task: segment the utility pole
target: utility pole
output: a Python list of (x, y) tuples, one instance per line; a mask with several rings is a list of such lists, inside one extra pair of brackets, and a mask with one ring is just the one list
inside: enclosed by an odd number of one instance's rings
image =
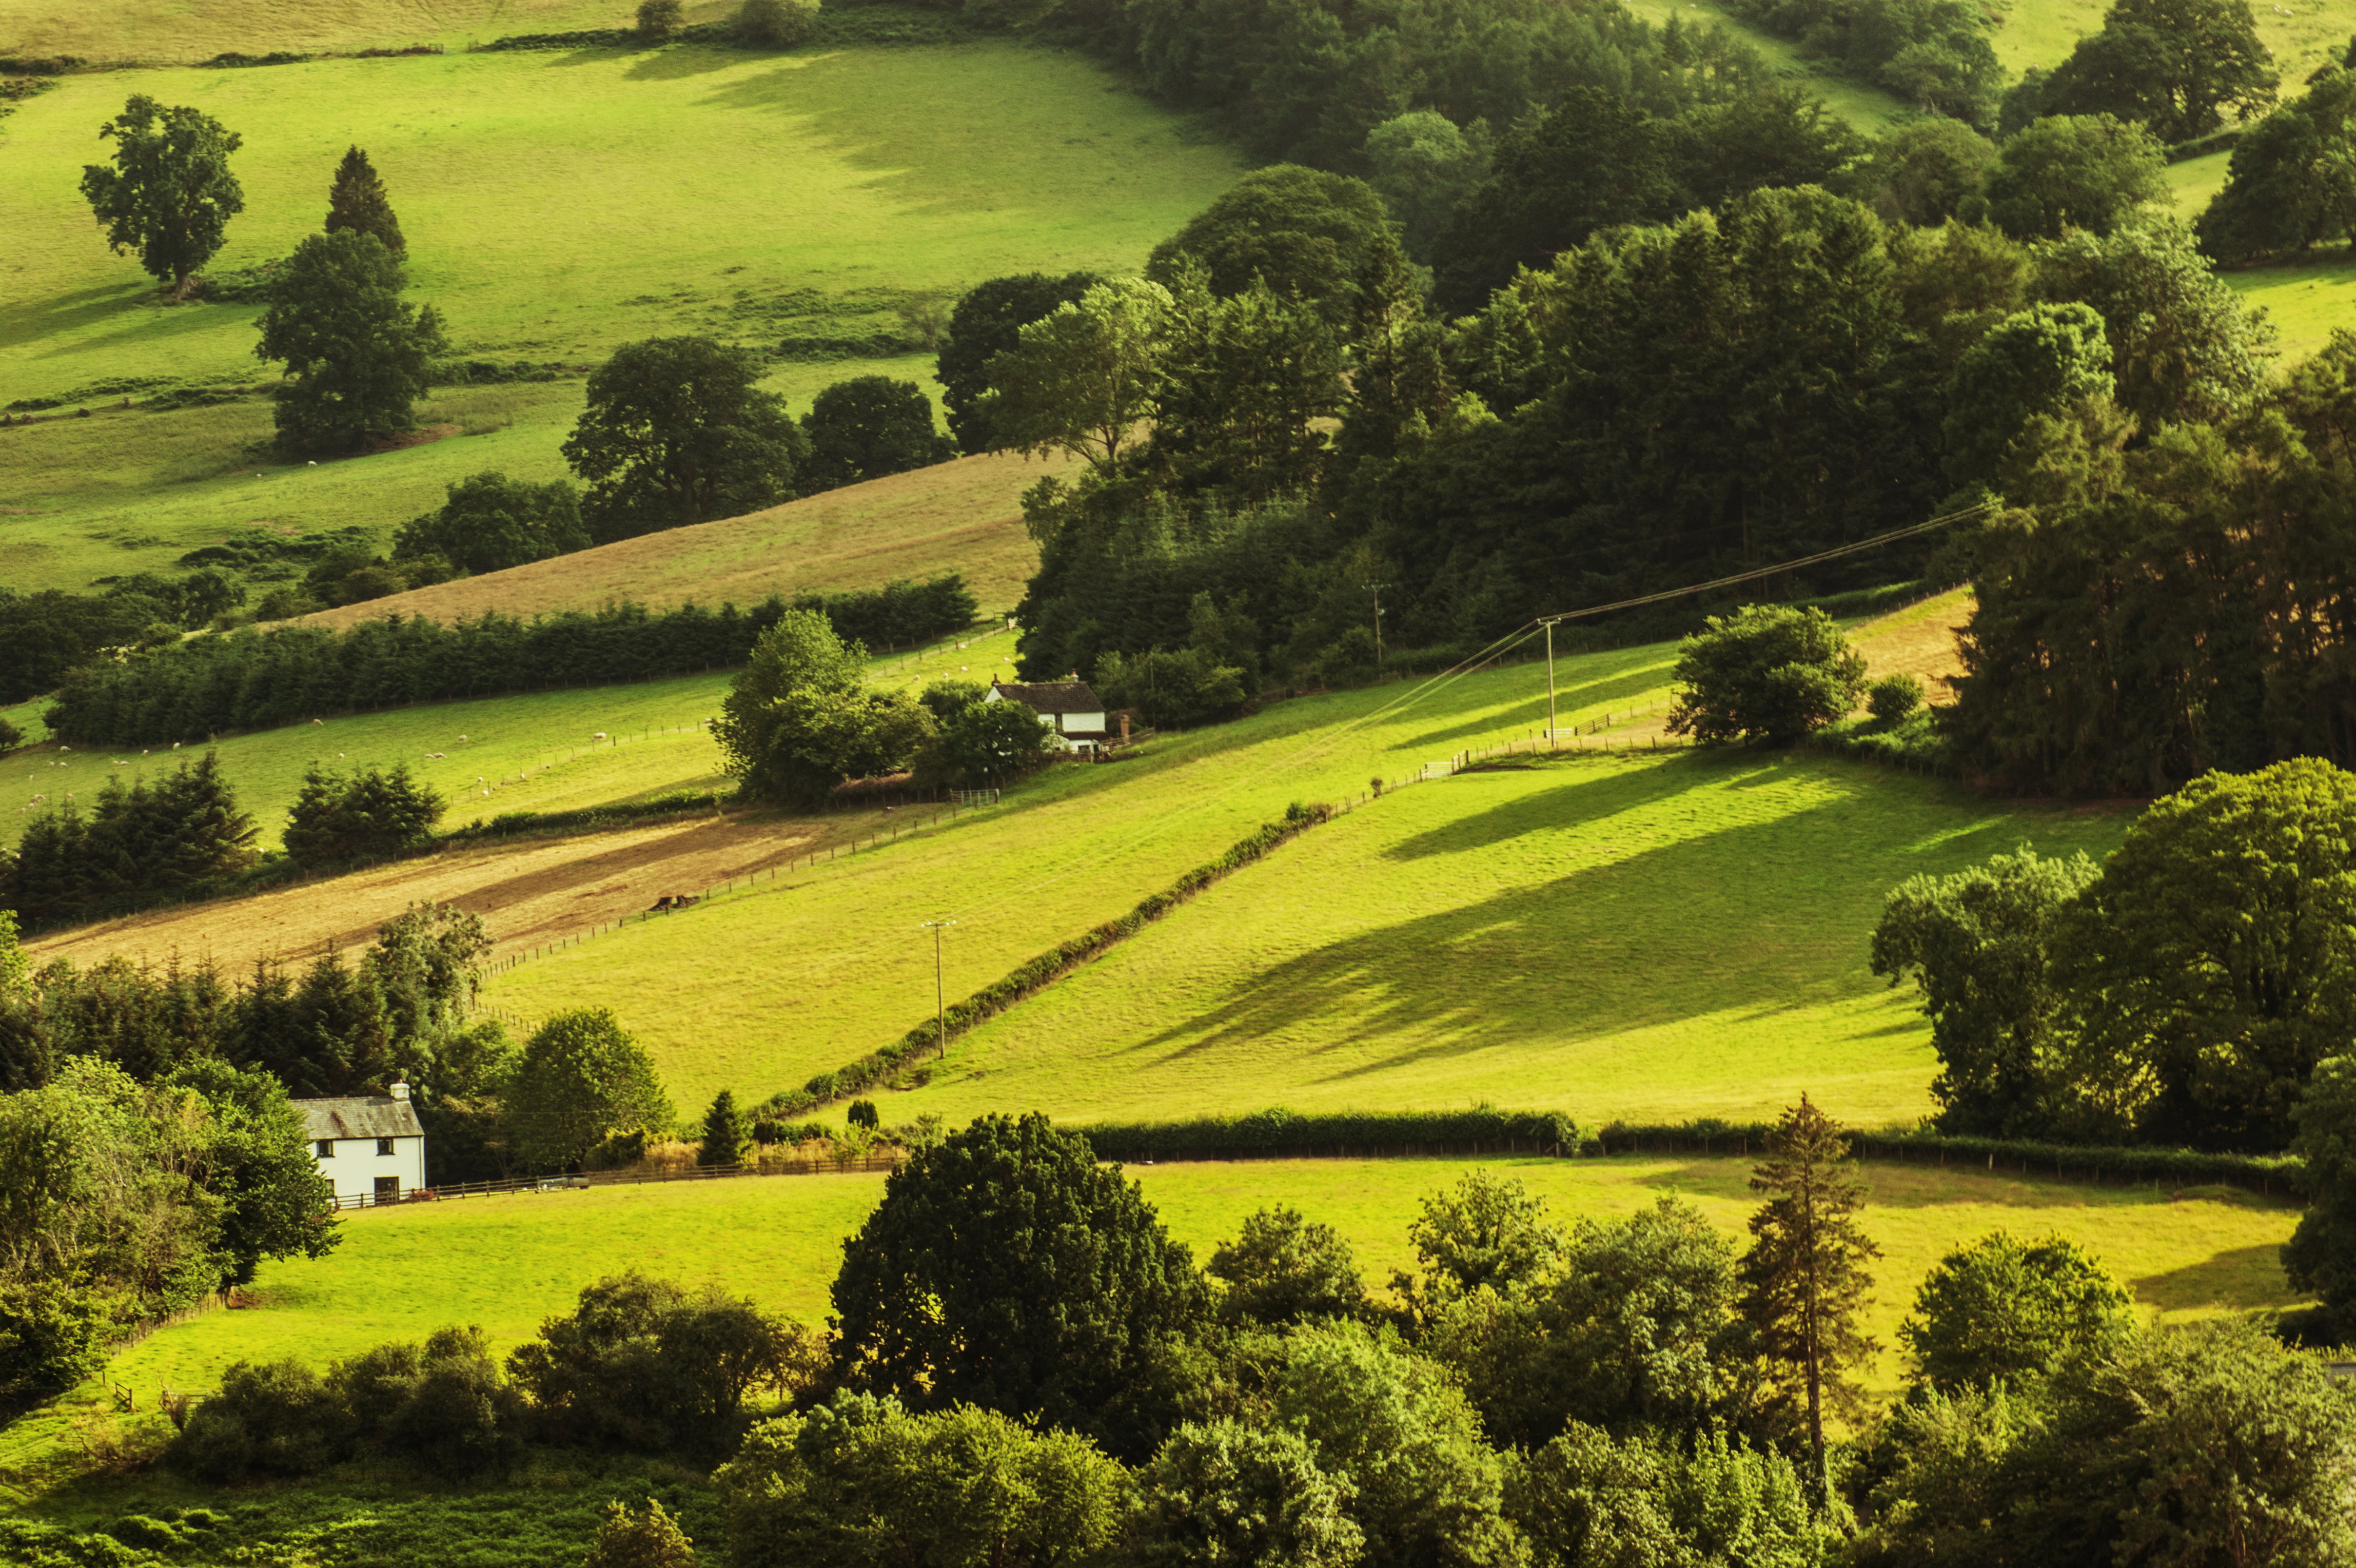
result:
[(946, 1058), (945, 993), (942, 976), (942, 938), (945, 928), (957, 924), (957, 920), (945, 918), (923, 923), (923, 929), (934, 929), (936, 939), (937, 1043), (937, 1059)]
[(1550, 749), (1558, 749), (1558, 738), (1557, 735), (1556, 691), (1552, 634), (1555, 626), (1561, 617), (1543, 618), (1541, 622), (1546, 630), (1546, 651), (1548, 695), (1548, 730)]
[(1379, 674), (1383, 666), (1383, 653), (1381, 611), (1379, 600), (1380, 591), (1390, 585), (1376, 583), (1367, 584), (1373, 594), (1374, 639), (1376, 653), (1377, 670)]

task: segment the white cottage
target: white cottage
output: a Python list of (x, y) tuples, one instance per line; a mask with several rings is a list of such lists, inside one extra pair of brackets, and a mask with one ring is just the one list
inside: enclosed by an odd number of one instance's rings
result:
[(291, 1102), (304, 1118), (318, 1170), (331, 1180), (338, 1202), (392, 1202), (425, 1186), (424, 1135), (404, 1083), (394, 1083), (386, 1096), (295, 1100)]
[(1106, 713), (1102, 701), (1085, 682), (1076, 680), (1060, 682), (1022, 683), (993, 682), (984, 700), (1018, 703), (1032, 709), (1065, 740), (1066, 746), (1078, 749), (1092, 747), (1106, 739)]

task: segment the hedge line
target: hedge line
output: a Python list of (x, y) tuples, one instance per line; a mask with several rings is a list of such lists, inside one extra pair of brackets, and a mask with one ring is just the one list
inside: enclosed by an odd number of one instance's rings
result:
[[(945, 1009), (948, 1034), (952, 1037), (1001, 1013), (1132, 936), (1226, 875), (1260, 859), (1302, 832), (1330, 819), (1334, 811), (1329, 805), (1293, 803), (1281, 822), (1265, 824), (1215, 860), (1185, 874), (1166, 889), (1150, 896), (1127, 914), (1033, 958), (998, 981)], [(940, 1021), (929, 1019), (894, 1042), (834, 1070), (815, 1076), (800, 1090), (776, 1092), (756, 1113), (790, 1117), (884, 1083), (940, 1045)]]
[(1276, 1108), (1239, 1116), (1209, 1116), (1166, 1122), (1105, 1122), (1077, 1127), (1100, 1159), (1130, 1161), (1284, 1156), (1337, 1156), (1441, 1153), (1574, 1155), (1581, 1145), (1580, 1131), (1569, 1114), (1554, 1112), (1509, 1112), (1488, 1109), (1442, 1112), (1348, 1112), (1307, 1114)]
[[(2076, 1145), (2031, 1141), (1910, 1133), (1852, 1133), (1853, 1147), (1863, 1159), (1934, 1165), (2122, 1186), (2152, 1184), (2170, 1187), (2226, 1184), (2269, 1195), (2304, 1195), (2304, 1162), (2295, 1155), (2243, 1155), (2138, 1146)], [(1762, 1150), (1772, 1127), (1768, 1122), (1735, 1123), (1708, 1120), (1670, 1124), (1608, 1123), (1586, 1141), (1582, 1152), (1598, 1155), (1650, 1152), (1697, 1153), (1741, 1157)]]

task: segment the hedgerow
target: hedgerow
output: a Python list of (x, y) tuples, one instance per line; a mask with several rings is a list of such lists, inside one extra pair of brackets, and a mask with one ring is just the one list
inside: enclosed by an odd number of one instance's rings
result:
[(1350, 1112), (1303, 1113), (1275, 1108), (1245, 1115), (1204, 1117), (1164, 1122), (1106, 1122), (1078, 1127), (1100, 1159), (1123, 1161), (1208, 1159), (1279, 1156), (1376, 1156), (1451, 1153), (1574, 1155), (1581, 1148), (1581, 1132), (1570, 1115), (1558, 1112), (1510, 1112), (1485, 1108), (1442, 1112)]

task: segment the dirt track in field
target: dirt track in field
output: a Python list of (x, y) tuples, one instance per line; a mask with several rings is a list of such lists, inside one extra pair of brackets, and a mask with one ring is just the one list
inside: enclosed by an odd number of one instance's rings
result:
[(162, 910), (65, 932), (27, 944), (35, 964), (63, 957), (83, 967), (113, 954), (155, 961), (211, 960), (232, 972), (267, 956), (303, 961), (330, 946), (359, 949), (372, 941), (380, 924), (419, 900), (450, 904), (485, 916), (493, 935), (495, 959), (648, 908), (664, 895), (691, 895), (873, 832), (879, 822), (903, 820), (859, 811), (817, 821), (735, 816), (706, 818), (576, 836), (472, 846), (233, 901)]

